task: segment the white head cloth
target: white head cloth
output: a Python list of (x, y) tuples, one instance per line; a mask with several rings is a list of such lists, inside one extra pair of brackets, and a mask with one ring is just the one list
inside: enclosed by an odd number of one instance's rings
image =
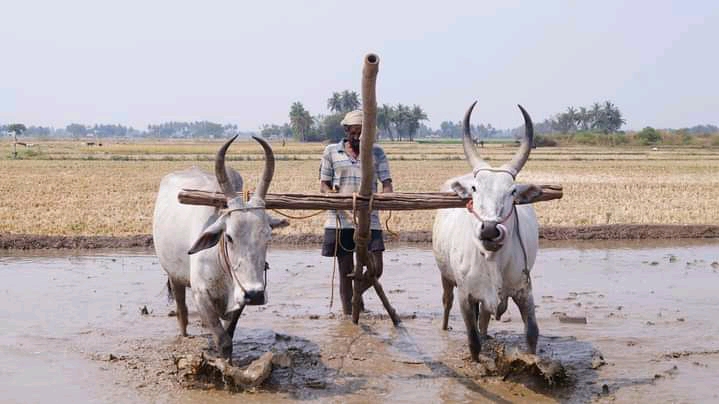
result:
[(362, 125), (363, 117), (363, 111), (361, 110), (355, 110), (347, 113), (341, 122), (342, 125)]

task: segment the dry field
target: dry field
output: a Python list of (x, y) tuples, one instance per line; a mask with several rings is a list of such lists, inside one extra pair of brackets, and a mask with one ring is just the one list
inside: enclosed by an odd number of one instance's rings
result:
[[(19, 149), (22, 160), (9, 160), (10, 143), (2, 141), (0, 147), (0, 233), (62, 235), (121, 235), (150, 234), (154, 199), (161, 177), (170, 171), (196, 165), (209, 170), (219, 142), (155, 142), (120, 143), (104, 140), (102, 148), (78, 142), (37, 142), (32, 151)], [(520, 182), (555, 183), (564, 185), (564, 198), (557, 201), (538, 203), (536, 207), (541, 225), (567, 226), (601, 224), (719, 224), (719, 210), (716, 206), (719, 194), (719, 149), (668, 147), (653, 151), (650, 147), (634, 148), (565, 147), (536, 149), (518, 178)], [(436, 191), (441, 183), (452, 176), (469, 171), (459, 144), (427, 144), (399, 143), (383, 145), (390, 159), (396, 192)], [(290, 143), (283, 147), (278, 143), (272, 144), (278, 159), (275, 178), (270, 189), (271, 193), (318, 191), (318, 165), (323, 145)], [(242, 173), (246, 184), (253, 187), (263, 167), (261, 149), (254, 141), (234, 144), (228, 154), (231, 165)], [(434, 211), (414, 211), (393, 213), (388, 227), (395, 232), (431, 229)], [(280, 232), (321, 234), (324, 214), (306, 220), (292, 220), (292, 225)], [(508, 161), (515, 149), (513, 145), (489, 145), (480, 151), (493, 165)], [(292, 211), (290, 215), (304, 215), (312, 212)]]

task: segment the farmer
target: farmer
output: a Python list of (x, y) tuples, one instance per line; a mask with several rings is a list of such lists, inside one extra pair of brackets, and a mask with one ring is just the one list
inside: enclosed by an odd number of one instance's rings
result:
[[(344, 194), (351, 194), (359, 191), (362, 175), (359, 157), (363, 115), (362, 110), (355, 110), (347, 113), (341, 123), (344, 128), (345, 137), (340, 142), (328, 145), (325, 149), (321, 160), (320, 171), (320, 193), (338, 192)], [(352, 212), (329, 210), (325, 224), (324, 240), (322, 248), (322, 257), (337, 257), (340, 275), (339, 288), (344, 314), (351, 314), (351, 304), (353, 291), (351, 275), (354, 268), (353, 252), (355, 248)], [(383, 149), (375, 143), (372, 148), (375, 178), (372, 184), (372, 192), (377, 192), (377, 181), (381, 181), (383, 193), (393, 192), (393, 188), (388, 161)], [(385, 250), (378, 211), (372, 211), (370, 224), (371, 236), (368, 245), (368, 252), (376, 257), (378, 277), (382, 275), (382, 252)]]

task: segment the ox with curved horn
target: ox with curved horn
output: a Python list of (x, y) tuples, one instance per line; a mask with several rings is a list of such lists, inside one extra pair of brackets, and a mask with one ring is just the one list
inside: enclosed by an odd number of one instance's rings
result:
[[(510, 162), (502, 165), (500, 169), (508, 172), (515, 178), (521, 170), (528, 159), (533, 143), (533, 125), (531, 118), (522, 106), (518, 105), (524, 119), (525, 125), (525, 133), (522, 139), (519, 150), (515, 154)], [(490, 165), (482, 159), (474, 144), (470, 130), (470, 120), (472, 112), (477, 102), (475, 101), (470, 106), (465, 114), (463, 122), (463, 150), (468, 162), (473, 170), (484, 169), (491, 169)]]
[(442, 278), (444, 314), (442, 328), (446, 330), (456, 287), (462, 313), (466, 326), (469, 346), (472, 358), (477, 361), (480, 348), (480, 336), (486, 336), (489, 320), (493, 314), (498, 320), (507, 308), (507, 299), (511, 297), (519, 308), (524, 322), (529, 351), (535, 353), (539, 330), (535, 318), (531, 282), (529, 273), (534, 264), (538, 246), (538, 222), (532, 205), (517, 205), (537, 201), (542, 192), (539, 186), (514, 183), (515, 178), (527, 161), (533, 141), (533, 128), (531, 119), (523, 107), (519, 106), (525, 120), (525, 133), (520, 147), (510, 162), (495, 169), (481, 158), (471, 139), (470, 118), (476, 102), (468, 108), (464, 118), (463, 150), (473, 172), (449, 180), (442, 186), (441, 191), (454, 191), (464, 199), (470, 199), (466, 209), (444, 209), (438, 211), (433, 228), (433, 249)]
[[(230, 139), (218, 150), (215, 161), (215, 175), (221, 190), (229, 201), (240, 196), (229, 179), (227, 174), (227, 170), (225, 166), (225, 154), (231, 143), (236, 139), (238, 135), (236, 135)], [(254, 196), (260, 200), (264, 200), (273, 177), (275, 166), (275, 161), (273, 152), (270, 145), (264, 139), (253, 136), (253, 139), (260, 143), (265, 153), (265, 165), (263, 173), (260, 178), (257, 185), (257, 189)]]
[[(266, 212), (264, 200), (273, 176), (275, 160), (271, 147), (264, 139), (253, 137), (263, 148), (265, 153), (265, 165), (254, 195), (247, 203), (242, 198), (243, 181), (239, 173), (225, 165), (225, 154), (236, 136), (221, 146), (216, 156), (214, 175), (195, 168), (168, 174), (162, 180), (155, 207), (153, 226), (155, 249), (161, 265), (168, 275), (171, 288), (177, 304), (178, 321), (182, 335), (186, 335), (187, 323), (187, 308), (185, 302), (185, 288), (190, 287), (204, 325), (212, 331), (215, 342), (221, 355), (229, 360), (232, 350), (232, 337), (241, 312), (246, 305), (266, 304), (266, 256), (272, 228), (276, 225), (287, 225), (286, 221), (273, 220)], [(227, 199), (228, 208), (221, 210), (215, 207), (183, 205), (178, 202), (177, 195), (181, 189), (196, 189), (223, 193)]]

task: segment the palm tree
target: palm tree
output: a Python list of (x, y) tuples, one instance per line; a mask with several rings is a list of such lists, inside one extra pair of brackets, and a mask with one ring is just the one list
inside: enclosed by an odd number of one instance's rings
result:
[(331, 97), (327, 100), (327, 106), (330, 111), (337, 113), (343, 112), (342, 98), (341, 94), (337, 92), (333, 92)]
[(592, 122), (592, 126), (591, 124), (592, 129), (599, 130), (604, 132), (606, 127), (606, 120), (604, 115), (604, 111), (600, 103), (595, 102), (592, 106), (591, 112)]
[(290, 113), (289, 115), (292, 129), (296, 138), (301, 141), (305, 141), (307, 135), (312, 125), (313, 120), (309, 112), (306, 110), (301, 102), (294, 102), (291, 107)]
[(412, 109), (409, 111), (408, 122), (408, 130), (409, 140), (413, 142), (413, 138), (420, 126), (420, 121), (428, 120), (427, 114), (423, 111), (421, 107), (417, 105), (413, 105)]
[(380, 108), (377, 109), (377, 126), (380, 131), (385, 133), (389, 136), (392, 141), (394, 141), (394, 137), (393, 135), (391, 126), (394, 113), (393, 107), (387, 104), (383, 104)]
[(565, 114), (565, 119), (567, 123), (569, 131), (571, 132), (575, 132), (576, 130), (576, 122), (578, 118), (577, 110), (573, 107), (571, 107), (571, 106), (567, 108), (567, 112)]
[(614, 105), (610, 101), (606, 101), (604, 105), (604, 112), (606, 117), (607, 125), (607, 129), (609, 133), (613, 133), (619, 130), (626, 121), (622, 116), (621, 111)]
[(400, 103), (399, 102), (395, 108), (395, 112), (393, 115), (391, 120), (395, 127), (398, 136), (398, 140), (401, 141), (402, 139), (402, 133), (406, 131), (409, 122), (410, 116), (410, 108)]
[(347, 112), (358, 109), (361, 104), (359, 100), (359, 94), (353, 91), (344, 90), (341, 95), (342, 112)]
[(586, 107), (580, 107), (577, 116), (577, 125), (581, 131), (588, 131), (590, 127), (591, 123), (591, 117)]

